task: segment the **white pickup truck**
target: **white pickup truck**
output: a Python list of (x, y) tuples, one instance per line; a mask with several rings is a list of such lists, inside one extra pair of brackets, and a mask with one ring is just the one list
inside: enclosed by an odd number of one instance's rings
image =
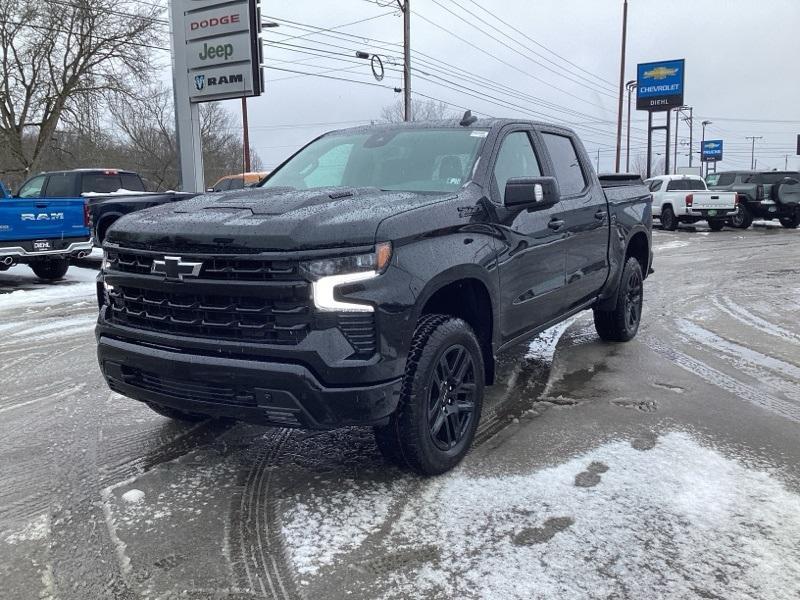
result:
[(705, 219), (712, 231), (721, 231), (727, 218), (736, 212), (737, 204), (737, 193), (731, 192), (709, 191), (704, 180), (700, 176), (679, 174), (653, 177), (645, 181), (653, 196), (652, 210), (653, 216), (659, 219), (664, 230), (675, 231), (680, 223), (694, 223)]

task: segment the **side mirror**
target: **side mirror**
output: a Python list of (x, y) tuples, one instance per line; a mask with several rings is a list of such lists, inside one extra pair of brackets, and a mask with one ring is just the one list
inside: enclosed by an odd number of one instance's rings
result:
[(504, 204), (508, 207), (524, 207), (535, 209), (552, 206), (560, 201), (560, 194), (558, 184), (554, 177), (525, 177), (508, 179), (504, 195)]

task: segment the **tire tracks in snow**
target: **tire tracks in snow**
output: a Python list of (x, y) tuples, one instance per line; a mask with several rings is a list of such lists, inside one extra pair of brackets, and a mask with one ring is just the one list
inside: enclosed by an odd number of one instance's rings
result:
[(232, 502), (233, 509), (230, 516), (231, 550), (237, 554), (232, 562), (240, 582), (239, 587), (251, 589), (262, 597), (277, 600), (292, 600), (300, 598), (295, 581), (293, 571), (288, 565), (278, 518), (278, 501), (276, 497), (274, 475), (279, 471), (283, 450), (297, 430), (278, 429), (269, 439), (262, 438), (260, 447), (242, 485), (240, 497)]

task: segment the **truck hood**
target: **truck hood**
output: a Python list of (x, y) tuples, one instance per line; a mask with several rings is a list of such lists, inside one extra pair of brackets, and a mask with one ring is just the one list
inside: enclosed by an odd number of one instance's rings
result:
[(374, 188), (344, 188), (338, 187), (300, 191), (284, 188), (266, 189), (258, 188), (220, 194), (210, 194), (133, 213), (118, 220), (109, 231), (107, 241), (125, 246), (172, 251), (204, 248), (211, 252), (215, 248), (267, 251), (279, 251), (342, 247), (373, 244), (378, 226), (382, 220), (392, 215), (437, 203), (455, 195), (451, 193), (421, 193), (384, 191)]

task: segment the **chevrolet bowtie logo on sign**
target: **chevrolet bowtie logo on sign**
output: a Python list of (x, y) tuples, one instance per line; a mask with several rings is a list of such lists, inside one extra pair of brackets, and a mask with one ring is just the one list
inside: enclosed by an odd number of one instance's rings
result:
[(658, 67), (644, 73), (644, 78), (650, 78), (658, 80), (662, 80), (672, 76), (676, 75), (678, 70), (673, 68)]
[(198, 277), (203, 264), (202, 262), (190, 262), (184, 261), (179, 257), (175, 257), (165, 256), (163, 260), (154, 259), (151, 269), (151, 273), (164, 275), (166, 279), (182, 281), (186, 277)]

